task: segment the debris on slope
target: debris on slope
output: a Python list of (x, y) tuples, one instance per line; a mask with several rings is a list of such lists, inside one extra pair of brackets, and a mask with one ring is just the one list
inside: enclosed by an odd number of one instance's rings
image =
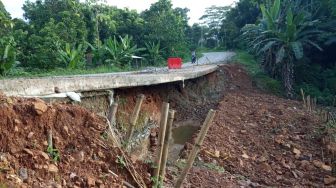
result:
[[(252, 81), (241, 67), (236, 65), (227, 65), (224, 72), (228, 75), (226, 83), (227, 90), (217, 109), (217, 115), (206, 137), (196, 165), (193, 169), (194, 173), (190, 173), (184, 185), (186, 187), (196, 187), (200, 185), (207, 187), (261, 187), (265, 186), (288, 187), (312, 187), (335, 186), (336, 179), (332, 174), (332, 161), (328, 157), (321, 139), (323, 135), (319, 131), (324, 124), (316, 114), (305, 110), (300, 102), (286, 99), (264, 93), (253, 87)], [(219, 176), (214, 167), (219, 167), (226, 170)], [(191, 149), (190, 144), (186, 144), (187, 152)], [(208, 164), (206, 167), (197, 164)]]
[[(48, 104), (39, 99), (28, 99), (0, 96), (0, 182), (16, 187), (87, 187), (122, 187), (123, 182), (136, 186), (150, 184), (150, 178), (147, 171), (149, 167), (139, 162), (133, 162), (125, 155), (121, 149), (113, 145), (109, 139), (106, 119), (75, 105), (59, 104)], [(52, 134), (53, 148), (48, 148), (47, 133), (52, 129)]]

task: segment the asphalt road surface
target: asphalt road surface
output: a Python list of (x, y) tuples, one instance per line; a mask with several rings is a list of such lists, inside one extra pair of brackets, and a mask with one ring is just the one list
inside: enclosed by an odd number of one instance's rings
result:
[(185, 63), (184, 62), (183, 67), (186, 67), (194, 65), (214, 64), (217, 64), (228, 63), (228, 61), (236, 54), (233, 52), (210, 52), (206, 53), (203, 53), (203, 56), (200, 58), (196, 60), (198, 61), (194, 64), (191, 64), (191, 62)]

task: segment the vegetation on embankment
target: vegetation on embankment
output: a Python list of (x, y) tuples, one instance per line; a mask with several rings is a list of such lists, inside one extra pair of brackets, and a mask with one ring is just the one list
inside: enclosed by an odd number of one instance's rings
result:
[[(297, 98), (301, 97), (300, 91), (301, 89), (305, 92), (306, 96), (310, 95), (311, 97), (316, 98), (319, 103), (329, 106), (336, 106), (336, 94), (334, 89), (336, 81), (336, 69), (329, 69), (323, 70), (322, 66), (316, 65), (311, 65), (300, 62), (295, 69), (297, 74), (294, 85), (295, 91)], [(233, 62), (241, 64), (245, 67), (247, 71), (251, 76), (256, 86), (264, 91), (266, 91), (276, 95), (284, 96), (284, 90), (280, 80), (274, 79), (264, 72), (260, 64), (256, 58), (252, 55), (247, 52), (243, 51), (236, 51), (237, 54), (234, 58)]]
[(140, 13), (134, 10), (122, 9), (104, 4), (99, 1), (59, 0), (55, 1), (44, 0), (35, 2), (27, 1), (23, 4), (24, 19), (12, 19), (1, 1), (0, 2), (0, 75), (7, 77), (30, 75), (46, 76), (53, 75), (92, 73), (108, 72), (122, 70), (138, 69), (142, 66), (164, 66), (168, 57), (180, 57), (189, 62), (191, 51), (199, 39), (199, 35), (193, 35), (193, 31), (189, 25), (187, 14), (189, 10), (185, 8), (173, 8), (171, 0), (161, 0), (153, 4), (146, 10)]
[(277, 0), (270, 1), (264, 0), (239, 0), (235, 6), (224, 9), (225, 15), (221, 20), (221, 27), (219, 37), (222, 42), (221, 46), (231, 49), (241, 50), (242, 49), (252, 55), (249, 59), (255, 59), (264, 74), (257, 74), (260, 80), (266, 79), (265, 74), (272, 78), (281, 82), (281, 87), (282, 93), (291, 98), (299, 98), (301, 88), (310, 96), (317, 99), (318, 103), (330, 106), (335, 106), (336, 100), (336, 54), (334, 53), (336, 49), (336, 30), (335, 25), (336, 11), (336, 5), (335, 1), (326, 0), (296, 1), (285, 0), (281, 1)]
[(47, 71), (45, 71), (38, 69), (27, 70), (22, 68), (13, 69), (5, 76), (0, 76), (0, 79), (4, 79), (21, 77), (26, 78), (42, 77), (57, 76), (63, 76), (78, 75), (89, 74), (106, 73), (117, 72), (130, 71), (135, 69), (129, 68), (121, 69), (121, 68), (110, 66), (105, 66), (104, 65), (97, 67), (93, 68), (73, 69), (66, 69), (60, 68), (54, 69)]
[(237, 51), (233, 61), (236, 63), (242, 64), (250, 75), (253, 80), (254, 84), (259, 88), (264, 91), (269, 92), (276, 95), (283, 95), (283, 91), (281, 86), (281, 82), (277, 80), (270, 77), (262, 71), (262, 69), (254, 57), (246, 52), (242, 51)]

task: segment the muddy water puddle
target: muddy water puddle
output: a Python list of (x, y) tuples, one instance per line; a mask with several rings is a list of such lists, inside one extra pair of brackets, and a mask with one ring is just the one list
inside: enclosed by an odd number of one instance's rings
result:
[(172, 129), (172, 140), (169, 151), (169, 155), (168, 157), (170, 162), (176, 161), (179, 157), (179, 155), (184, 146), (185, 143), (191, 141), (194, 134), (195, 134), (200, 130), (200, 126), (198, 122), (190, 121), (186, 121), (188, 122), (184, 122), (178, 123), (176, 127)]
[(178, 144), (183, 145), (187, 142), (191, 140), (192, 136), (199, 130), (199, 127), (193, 126), (179, 126), (181, 127), (177, 127), (173, 129), (172, 130), (172, 136), (174, 143), (174, 144)]

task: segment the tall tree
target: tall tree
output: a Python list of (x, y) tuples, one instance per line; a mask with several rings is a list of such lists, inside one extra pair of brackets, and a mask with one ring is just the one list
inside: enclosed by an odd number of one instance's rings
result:
[(191, 48), (202, 47), (204, 41), (203, 34), (206, 30), (205, 26), (202, 26), (198, 24), (193, 24), (191, 27), (189, 35), (189, 37)]
[(0, 36), (4, 36), (9, 34), (11, 30), (12, 26), (11, 18), (9, 13), (6, 10), (1, 0), (0, 1)]
[(151, 5), (151, 7), (143, 12), (142, 16), (145, 22), (144, 29), (145, 27), (145, 39), (148, 41), (158, 43), (159, 41), (165, 52), (165, 57), (172, 56), (175, 52), (179, 53), (186, 50), (187, 46), (186, 47), (185, 24), (185, 16), (181, 15), (179, 11), (173, 11), (171, 0), (159, 0), (159, 1)]
[(137, 45), (141, 45), (144, 44), (143, 38), (144, 26), (144, 20), (140, 16), (135, 10), (123, 9), (118, 9), (117, 13), (114, 18), (116, 21), (116, 29), (117, 27), (116, 33), (117, 35), (124, 36), (128, 35), (133, 37), (134, 41)]
[(208, 38), (216, 41), (216, 47), (218, 47), (222, 39), (219, 34), (221, 28), (222, 22), (225, 18), (226, 14), (230, 9), (230, 7), (228, 6), (213, 6), (206, 8), (205, 13), (200, 19), (200, 20), (204, 22), (202, 23), (209, 27), (209, 30), (207, 34)]
[[(26, 1), (23, 7), (24, 12), (24, 16), (28, 21), (29, 25), (28, 29), (23, 24), (19, 24), (16, 28), (27, 32), (27, 43), (22, 42), (20, 45), (24, 55), (19, 56), (23, 66), (30, 67), (35, 67), (47, 69), (63, 66), (56, 56), (57, 48), (56, 43), (57, 43), (65, 47), (66, 43), (76, 44), (83, 43), (87, 38), (87, 30), (84, 15), (81, 9), (82, 5), (78, 0), (38, 0), (35, 2)], [(24, 26), (21, 28), (18, 26)]]
[(5, 75), (14, 66), (16, 57), (15, 43), (13, 38), (12, 33), (13, 24), (10, 17), (10, 14), (6, 11), (4, 6), (2, 2), (0, 0), (0, 37), (1, 35), (0, 42), (0, 75)]

